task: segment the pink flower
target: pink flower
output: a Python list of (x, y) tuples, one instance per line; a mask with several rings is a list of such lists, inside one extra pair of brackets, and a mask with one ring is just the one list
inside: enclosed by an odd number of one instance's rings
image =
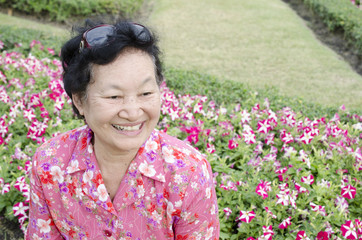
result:
[(310, 240), (305, 233), (305, 231), (299, 231), (297, 234), (296, 240)]
[(356, 188), (349, 184), (349, 185), (342, 187), (341, 191), (341, 195), (346, 198), (348, 199), (352, 199), (355, 198), (356, 192)]
[(311, 130), (305, 130), (303, 134), (300, 136), (300, 140), (305, 144), (309, 144), (312, 140), (313, 138), (312, 134), (313, 134)]
[(325, 207), (323, 206), (317, 205), (312, 202), (310, 202), (310, 205), (312, 209), (312, 211), (316, 212), (323, 216), (327, 216), (326, 215)]
[(356, 226), (354, 225), (352, 221), (346, 221), (344, 225), (343, 223), (341, 227), (342, 235), (347, 239), (358, 239), (358, 235)]
[(289, 196), (286, 192), (282, 191), (280, 193), (275, 196), (278, 198), (278, 199), (276, 203), (278, 204), (282, 204), (284, 206), (288, 206), (289, 202)]
[(225, 215), (227, 218), (231, 215), (232, 211), (230, 208), (224, 208), (223, 210), (225, 214)]
[(302, 177), (301, 180), (302, 182), (307, 184), (310, 185), (314, 183), (314, 176), (311, 174), (305, 177)]
[(335, 206), (341, 211), (343, 211), (347, 213), (350, 211), (348, 209), (349, 205), (347, 201), (344, 197), (340, 196), (336, 196), (338, 197), (335, 200)]
[(249, 123), (251, 120), (250, 114), (246, 111), (248, 110), (243, 110), (243, 112), (242, 110), (240, 114), (241, 116), (241, 123)]
[(268, 197), (268, 193), (267, 192), (271, 190), (271, 186), (270, 188), (271, 182), (266, 182), (268, 181), (264, 182), (262, 179), (260, 185), (259, 183), (255, 191), (258, 195), (262, 196), (263, 198), (264, 199)]
[(289, 226), (291, 225), (291, 217), (287, 217), (289, 218), (284, 219), (280, 225), (279, 226), (280, 229), (285, 229)]
[(207, 152), (209, 152), (211, 154), (215, 152), (215, 146), (213, 144), (209, 143), (207, 143)]
[(264, 226), (262, 227), (263, 231), (263, 234), (266, 239), (272, 239), (272, 237), (274, 234), (274, 233), (272, 229), (272, 225), (268, 226)]
[(238, 143), (235, 139), (230, 139), (229, 142), (228, 146), (230, 150), (238, 147), (239, 144)]
[(271, 217), (276, 219), (278, 217), (272, 213), (269, 209), (268, 207), (265, 207), (266, 212), (270, 215), (273, 216)]
[(251, 131), (244, 131), (242, 135), (243, 135), (244, 141), (248, 144), (252, 144), (256, 143), (256, 137), (253, 131), (254, 130), (249, 130)]
[(286, 133), (286, 131), (284, 128), (280, 135), (280, 139), (286, 144), (288, 144), (294, 141), (292, 134), (290, 132)]
[(327, 232), (322, 231), (318, 233), (317, 236), (317, 240), (329, 240), (329, 237)]
[(30, 208), (28, 206), (23, 203), (25, 202), (19, 202), (17, 203), (16, 203), (13, 207), (14, 216), (18, 216), (19, 217), (24, 216), (26, 215), (26, 211)]
[(250, 212), (244, 211), (240, 211), (240, 216), (236, 219), (247, 223), (250, 223), (253, 218), (255, 218), (255, 214), (254, 211), (248, 211)]
[(301, 184), (295, 183), (295, 187), (299, 194), (300, 193), (305, 193), (308, 192), (306, 193), (310, 192), (305, 188), (300, 185)]
[(169, 108), (168, 111), (170, 117), (172, 121), (174, 121), (180, 117), (179, 114), (178, 108)]
[(271, 130), (271, 126), (268, 119), (264, 119), (266, 120), (262, 120), (258, 122), (258, 124), (257, 129), (259, 133), (263, 133), (266, 134)]

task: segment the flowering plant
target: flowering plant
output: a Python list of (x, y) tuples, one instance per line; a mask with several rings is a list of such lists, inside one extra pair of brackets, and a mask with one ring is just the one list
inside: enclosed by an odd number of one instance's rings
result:
[[(330, 120), (324, 117), (311, 119), (287, 107), (280, 109), (271, 109), (268, 98), (260, 103), (254, 92), (242, 93), (250, 96), (247, 101), (223, 106), (211, 100), (208, 96), (176, 94), (164, 84), (161, 87), (163, 101), (159, 129), (186, 141), (194, 146), (206, 155), (213, 168), (218, 200), (222, 239), (362, 239), (361, 215), (362, 189), (361, 181), (362, 169), (362, 116), (348, 115), (342, 106)], [(19, 221), (22, 230), (26, 230), (29, 195), (28, 176), (31, 158), (36, 148), (47, 139), (57, 134), (79, 126), (83, 123), (74, 119), (68, 99), (62, 87), (60, 63), (52, 49), (47, 49), (35, 40), (30, 46), (30, 54), (26, 55), (16, 51), (2, 51), (0, 58), (0, 111), (0, 157), (0, 211), (5, 212), (7, 218)]]

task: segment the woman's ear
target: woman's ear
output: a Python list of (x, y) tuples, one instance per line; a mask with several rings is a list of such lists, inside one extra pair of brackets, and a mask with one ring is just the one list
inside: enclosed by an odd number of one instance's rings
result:
[(82, 98), (77, 94), (73, 94), (72, 96), (72, 100), (75, 106), (78, 110), (80, 115), (84, 115), (83, 105), (82, 102)]

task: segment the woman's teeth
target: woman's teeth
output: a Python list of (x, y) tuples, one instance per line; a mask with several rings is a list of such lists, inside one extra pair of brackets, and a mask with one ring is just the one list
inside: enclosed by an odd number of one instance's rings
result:
[(113, 125), (112, 123), (112, 126), (119, 130), (124, 131), (135, 131), (140, 129), (141, 125), (142, 124), (140, 124), (133, 126), (125, 126)]

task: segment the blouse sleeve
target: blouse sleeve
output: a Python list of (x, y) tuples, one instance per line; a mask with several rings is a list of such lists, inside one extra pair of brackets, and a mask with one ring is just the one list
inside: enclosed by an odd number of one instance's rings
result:
[(25, 236), (25, 240), (44, 239), (55, 240), (59, 240), (63, 239), (60, 233), (56, 227), (51, 215), (50, 210), (45, 197), (41, 182), (37, 173), (37, 159), (38, 153), (36, 153), (33, 158), (33, 162), (30, 177), (30, 193), (29, 216), (29, 222), (27, 230)]
[(213, 182), (213, 177), (210, 165), (204, 158), (204, 160), (201, 167), (196, 169), (193, 173), (190, 180), (189, 185), (186, 190), (181, 212), (181, 216), (175, 226), (175, 239), (197, 239), (214, 240), (219, 239), (219, 232), (220, 230), (218, 212), (217, 200), (214, 183)]

